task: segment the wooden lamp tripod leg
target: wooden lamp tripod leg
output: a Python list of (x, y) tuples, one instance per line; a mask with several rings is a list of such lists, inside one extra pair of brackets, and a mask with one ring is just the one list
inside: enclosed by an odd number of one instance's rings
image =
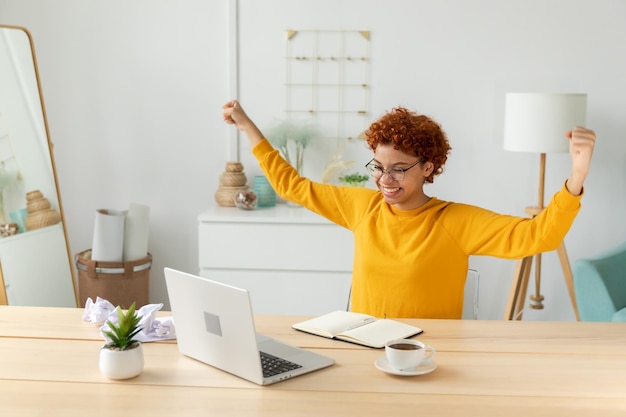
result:
[(580, 321), (580, 318), (575, 295), (574, 288), (573, 274), (570, 265), (565, 246), (563, 242), (562, 242), (557, 249), (557, 251), (559, 258), (570, 297), (575, 315), (577, 321)]
[[(521, 320), (523, 311), (533, 258), (532, 256), (518, 260), (504, 318), (506, 320)], [(573, 276), (564, 243), (561, 243), (557, 249), (557, 251), (572, 304), (577, 321), (580, 320), (574, 291)]]
[(507, 320), (520, 320), (521, 318), (529, 280), (532, 262), (532, 256), (518, 260), (512, 286), (510, 292), (504, 319)]

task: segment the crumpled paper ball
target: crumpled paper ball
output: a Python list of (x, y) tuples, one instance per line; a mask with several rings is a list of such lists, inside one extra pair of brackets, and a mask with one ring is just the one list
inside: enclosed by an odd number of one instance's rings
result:
[[(163, 306), (162, 302), (158, 304), (148, 304), (138, 309), (137, 313), (140, 318), (140, 323), (142, 330), (136, 335), (135, 339), (141, 342), (146, 342), (162, 340), (170, 340), (176, 338), (175, 326), (172, 317), (156, 317), (155, 315)], [(87, 299), (83, 316), (83, 320), (95, 324), (101, 325), (100, 331), (106, 341), (110, 341), (104, 332), (111, 330), (106, 321), (109, 321), (114, 324), (118, 324), (118, 311), (121, 307), (116, 307), (107, 300), (97, 297), (95, 302), (90, 298)]]

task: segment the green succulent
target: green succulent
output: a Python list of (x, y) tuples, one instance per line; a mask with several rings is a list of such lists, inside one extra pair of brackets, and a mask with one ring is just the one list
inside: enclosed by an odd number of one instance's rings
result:
[(355, 174), (351, 174), (340, 177), (339, 178), (340, 181), (350, 186), (356, 186), (361, 185), (361, 184), (366, 182), (370, 178), (366, 175), (361, 174), (357, 173), (353, 173)]
[(115, 324), (108, 320), (107, 323), (110, 329), (102, 332), (112, 341), (104, 345), (104, 348), (123, 350), (127, 350), (133, 347), (138, 341), (133, 338), (143, 329), (139, 324), (141, 319), (137, 313), (134, 301), (125, 314), (120, 307), (117, 314), (119, 323)]

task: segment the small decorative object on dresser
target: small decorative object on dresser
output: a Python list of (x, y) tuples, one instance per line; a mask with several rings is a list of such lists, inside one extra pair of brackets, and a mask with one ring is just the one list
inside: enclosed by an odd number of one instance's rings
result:
[(215, 199), (218, 205), (228, 207), (235, 207), (235, 199), (240, 193), (248, 191), (247, 180), (243, 166), (240, 162), (227, 162), (226, 165), (225, 170), (220, 177), (220, 183), (215, 195)]
[(19, 229), (17, 224), (15, 223), (6, 223), (0, 225), (0, 237), (8, 237), (17, 234)]
[(133, 303), (125, 314), (122, 309), (118, 307), (117, 317), (119, 322), (115, 323), (108, 319), (106, 323), (110, 330), (103, 330), (103, 334), (107, 337), (108, 342), (100, 349), (99, 365), (100, 371), (106, 376), (111, 379), (127, 379), (132, 378), (138, 375), (143, 371), (144, 365), (144, 358), (142, 344), (133, 338), (142, 330), (140, 323), (141, 318), (137, 314), (135, 303)]
[(256, 208), (258, 199), (256, 194), (252, 191), (245, 192), (240, 192), (235, 199), (235, 206), (243, 210), (253, 210)]

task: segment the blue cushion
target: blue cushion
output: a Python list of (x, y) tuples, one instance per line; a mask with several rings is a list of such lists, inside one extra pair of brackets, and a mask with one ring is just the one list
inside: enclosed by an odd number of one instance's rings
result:
[(623, 308), (619, 310), (614, 314), (613, 313), (612, 320), (614, 322), (626, 322), (626, 308)]
[(581, 259), (576, 260), (573, 270), (574, 288), (581, 321), (612, 321), (617, 311), (626, 308), (626, 241), (620, 245), (595, 258)]

